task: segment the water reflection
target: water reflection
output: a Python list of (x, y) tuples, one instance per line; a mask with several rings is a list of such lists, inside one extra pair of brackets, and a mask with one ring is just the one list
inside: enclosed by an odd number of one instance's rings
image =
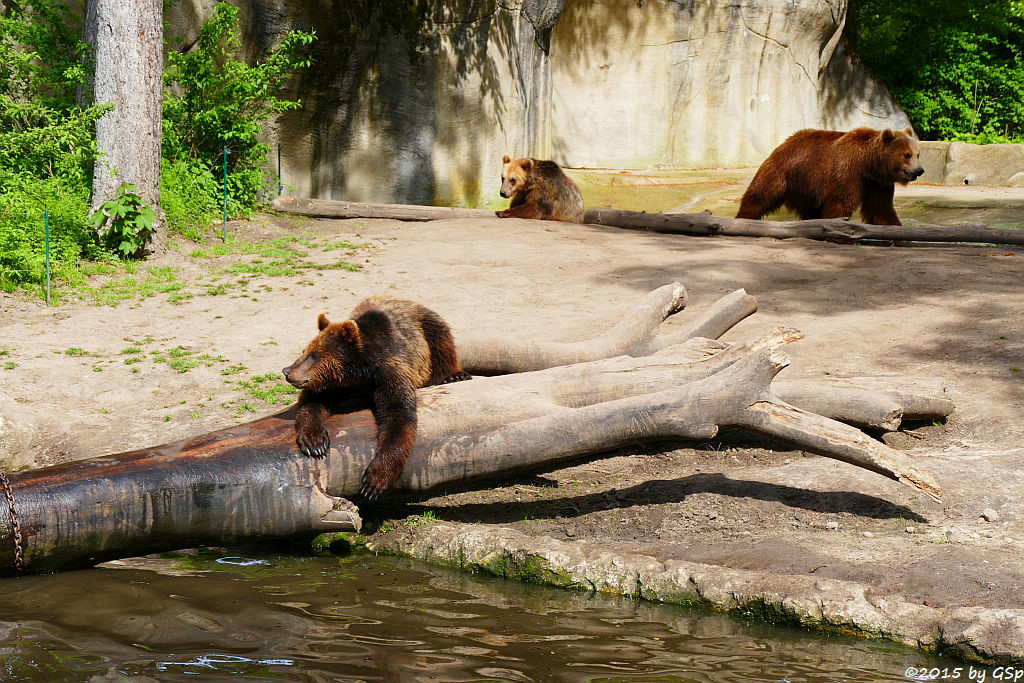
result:
[(859, 681), (902, 680), (907, 666), (943, 666), (940, 661), (887, 643), (840, 638), (742, 624), (735, 620), (674, 607), (559, 591), (450, 572), (394, 558), (254, 556), (205, 551), (182, 571), (180, 561), (147, 560), (159, 570), (99, 569), (3, 581), (4, 600), (0, 602), (0, 679), (33, 681), (164, 680), (218, 680), (529, 681)]

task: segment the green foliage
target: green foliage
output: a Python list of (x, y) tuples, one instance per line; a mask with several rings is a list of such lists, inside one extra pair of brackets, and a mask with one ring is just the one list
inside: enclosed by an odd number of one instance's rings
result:
[(180, 233), (191, 240), (198, 241), (204, 237), (203, 231), (218, 215), (221, 207), (218, 198), (221, 186), (210, 170), (195, 160), (182, 158), (176, 161), (163, 160), (162, 167), (161, 194), (161, 205), (165, 212), (170, 229)]
[(78, 40), (82, 26), (64, 2), (48, 0), (12, 0), (0, 14), (0, 289), (7, 290), (44, 285), (46, 244), (44, 209), (50, 209), (51, 272), (57, 279), (78, 280), (77, 263), (81, 256), (92, 253), (92, 235), (85, 227), (92, 163), (96, 150), (92, 132), (94, 123), (110, 106), (82, 108), (75, 105), (76, 90), (84, 81), (84, 45)]
[(88, 189), (80, 185), (63, 183), (60, 178), (53, 177), (40, 179), (6, 174), (0, 168), (0, 290), (11, 291), (21, 288), (29, 288), (42, 293), (46, 279), (46, 225), (44, 206), (49, 208), (49, 234), (52, 277), (66, 281), (80, 280), (77, 264), (80, 256), (94, 254), (93, 236), (86, 228)]
[(890, 88), (909, 116), (922, 139), (952, 139), (976, 142), (1024, 141), (1024, 4), (1019, 0), (990, 0), (976, 3), (959, 0), (916, 0), (912, 2), (890, 2), (886, 0), (855, 0), (851, 5), (851, 34), (860, 57)]
[(266, 120), (274, 114), (300, 107), (299, 103), (280, 98), (277, 94), (297, 69), (308, 67), (312, 61), (301, 53), (315, 38), (313, 33), (290, 31), (262, 62), (250, 65), (235, 57), (241, 46), (237, 8), (222, 2), (217, 5), (212, 16), (202, 25), (197, 42), (188, 53), (170, 51), (164, 78), (166, 88), (164, 103), (164, 155), (171, 163), (194, 159), (201, 169), (221, 179), (224, 147), (228, 146), (228, 196), (230, 213), (240, 213), (253, 209), (271, 182), (263, 165), (270, 150), (258, 137)]
[(90, 224), (100, 234), (103, 241), (108, 247), (118, 252), (124, 257), (136, 257), (140, 256), (148, 241), (156, 220), (156, 213), (142, 199), (135, 186), (129, 183), (123, 183), (119, 186), (117, 195), (100, 206), (90, 217)]

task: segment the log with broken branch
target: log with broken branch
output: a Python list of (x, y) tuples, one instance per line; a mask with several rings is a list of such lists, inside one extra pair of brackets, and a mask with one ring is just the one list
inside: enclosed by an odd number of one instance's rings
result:
[[(789, 404), (774, 391), (771, 381), (787, 362), (777, 347), (800, 337), (796, 331), (781, 329), (761, 339), (731, 344), (698, 338), (660, 348), (623, 331), (621, 339), (649, 353), (636, 357), (625, 355), (423, 389), (418, 394), (419, 422), (416, 445), (392, 493), (425, 491), (447, 484), (489, 479), (652, 440), (713, 438), (723, 427), (736, 427), (789, 442), (796, 447), (865, 468), (938, 498), (942, 491), (934, 478), (905, 455), (847, 425)], [(10, 499), (0, 495), (0, 572), (15, 572), (15, 547), (23, 549), (25, 571), (52, 571), (93, 564), (104, 560), (192, 545), (358, 528), (359, 513), (346, 499), (359, 491), (361, 475), (376, 447), (376, 425), (368, 409), (336, 414), (327, 419), (333, 448), (323, 461), (300, 456), (294, 442), (294, 412), (290, 411), (187, 441), (10, 475)], [(686, 298), (680, 285), (670, 285), (649, 295), (626, 319), (645, 322), (648, 342), (660, 327), (650, 321), (677, 312)], [(727, 303), (745, 297), (730, 295), (724, 306), (712, 306), (708, 312), (741, 311)], [(14, 543), (15, 530), (20, 530), (20, 547)]]
[[(965, 224), (957, 226), (883, 226), (857, 223), (845, 218), (780, 221), (741, 219), (714, 216), (708, 211), (694, 214), (676, 213), (652, 213), (605, 208), (587, 210), (584, 223), (695, 236), (736, 236), (809, 239), (844, 242), (878, 242), (985, 243), (1015, 245), (1024, 245), (1024, 230), (987, 227), (982, 224)], [(426, 221), (447, 218), (491, 218), (493, 211), (483, 210), (412, 205), (374, 204), (329, 200), (277, 197), (272, 204), (275, 210), (309, 216), (328, 218), (382, 218), (409, 221)]]

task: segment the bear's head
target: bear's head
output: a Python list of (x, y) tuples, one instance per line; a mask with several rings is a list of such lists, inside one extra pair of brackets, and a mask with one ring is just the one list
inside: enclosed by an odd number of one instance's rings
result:
[(880, 141), (884, 150), (883, 157), (887, 166), (886, 171), (888, 181), (905, 185), (923, 175), (924, 171), (920, 163), (920, 144), (912, 128), (908, 127), (901, 131), (885, 130), (880, 133)]
[(366, 364), (363, 358), (363, 340), (359, 327), (355, 321), (347, 320), (341, 323), (330, 323), (325, 314), (321, 312), (318, 317), (318, 335), (308, 343), (302, 354), (289, 366), (282, 370), (287, 381), (298, 388), (318, 392), (336, 388), (356, 387), (365, 381)]
[(503, 156), (502, 179), (500, 194), (503, 198), (510, 198), (518, 192), (522, 191), (526, 183), (528, 177), (532, 169), (533, 160), (526, 158), (511, 159), (508, 155)]

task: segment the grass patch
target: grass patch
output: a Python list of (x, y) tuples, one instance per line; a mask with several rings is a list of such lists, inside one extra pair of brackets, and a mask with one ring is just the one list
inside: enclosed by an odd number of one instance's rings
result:
[(263, 401), (271, 405), (292, 403), (294, 395), (299, 394), (299, 389), (284, 381), (279, 373), (271, 372), (263, 375), (255, 376), (247, 380), (243, 380), (235, 383), (235, 389), (242, 391), (249, 396)]

